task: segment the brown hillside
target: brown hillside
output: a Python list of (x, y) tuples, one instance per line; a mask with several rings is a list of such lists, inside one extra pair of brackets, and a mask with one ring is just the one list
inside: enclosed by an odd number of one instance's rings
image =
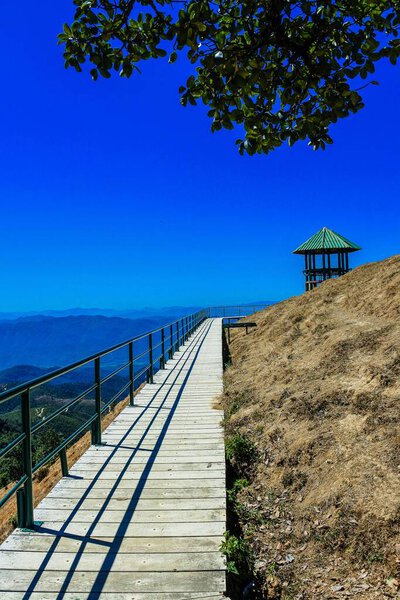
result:
[(250, 473), (251, 485), (240, 492), (237, 503), (242, 527), (256, 557), (256, 570), (263, 583), (264, 597), (292, 599), (321, 599), (354, 597), (358, 599), (399, 598), (400, 522), (400, 434), (399, 426), (400, 368), (400, 255), (381, 262), (362, 266), (338, 280), (327, 281), (317, 290), (278, 304), (256, 315), (257, 328), (247, 335), (235, 329), (231, 345), (232, 365), (225, 373), (225, 400), (227, 437), (239, 434), (251, 440), (256, 448), (256, 457), (242, 467), (242, 472)]

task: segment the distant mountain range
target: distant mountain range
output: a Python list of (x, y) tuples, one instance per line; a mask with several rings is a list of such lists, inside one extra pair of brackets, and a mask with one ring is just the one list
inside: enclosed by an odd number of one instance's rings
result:
[(22, 312), (0, 312), (0, 321), (5, 320), (14, 320), (20, 318), (28, 318), (48, 316), (53, 317), (82, 316), (95, 316), (118, 317), (132, 319), (155, 318), (159, 319), (162, 317), (171, 320), (180, 316), (190, 314), (200, 309), (199, 307), (192, 307), (175, 306), (171, 307), (155, 308), (131, 309), (119, 310), (115, 309), (93, 308), (79, 308), (79, 307), (60, 310), (49, 310)]
[[(13, 366), (0, 371), (0, 389), (2, 385), (25, 383), (38, 378), (59, 368), (56, 366), (46, 368), (42, 368), (30, 365), (22, 365)], [(63, 384), (68, 383), (93, 382), (93, 367), (88, 366), (68, 373), (55, 381), (57, 385), (60, 379)]]
[[(29, 370), (33, 366), (47, 369), (55, 365), (63, 366), (119, 343), (145, 332), (159, 327), (171, 320), (164, 317), (142, 319), (127, 319), (116, 317), (94, 316), (82, 316), (44, 317), (34, 316), (0, 321), (0, 370), (4, 370), (17, 365), (22, 365)], [(121, 361), (121, 356), (115, 357)]]

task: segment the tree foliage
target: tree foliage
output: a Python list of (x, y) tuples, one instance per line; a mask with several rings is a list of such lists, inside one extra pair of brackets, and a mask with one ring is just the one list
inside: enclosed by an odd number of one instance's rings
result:
[(244, 0), (189, 0), (183, 3), (172, 0), (74, 0), (76, 10), (73, 24), (65, 26), (58, 39), (65, 45), (65, 65), (80, 71), (87, 58), (92, 65), (90, 72), (94, 81), (100, 76), (109, 78), (114, 69), (122, 77), (130, 77), (145, 59), (166, 57), (170, 64), (176, 61), (180, 52), (185, 53), (193, 67), (193, 73), (179, 90), (182, 105), (195, 104), (200, 100), (209, 108), (213, 131), (240, 125), (244, 132), (243, 139), (236, 140), (241, 153), (266, 153), (286, 142), (290, 145), (299, 140), (307, 140), (314, 150), (332, 142), (328, 132), (330, 124), (363, 108), (361, 89), (370, 83), (369, 76), (375, 71), (375, 62), (386, 57), (395, 65), (400, 53), (400, 42), (397, 37), (400, 21), (400, 2), (396, 0)]

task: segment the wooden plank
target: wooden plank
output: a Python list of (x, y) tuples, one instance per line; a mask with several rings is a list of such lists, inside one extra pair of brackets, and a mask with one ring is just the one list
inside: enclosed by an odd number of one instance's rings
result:
[[(126, 537), (118, 538), (118, 552), (122, 554), (151, 553), (181, 553), (216, 552), (220, 549), (221, 540), (219, 536), (191, 537)], [(2, 549), (9, 551), (40, 552), (55, 552), (78, 553), (82, 548), (82, 540), (71, 537), (53, 535), (45, 533), (23, 533), (19, 531), (3, 542)], [(111, 548), (115, 540), (111, 537), (99, 537), (95, 538), (88, 538), (85, 542), (85, 552), (102, 553)]]
[(103, 553), (97, 553), (87, 552), (85, 547), (76, 552), (67, 552), (49, 553), (36, 551), (28, 554), (23, 551), (8, 551), (4, 550), (0, 552), (2, 568), (17, 571), (31, 570), (38, 571), (45, 569), (45, 571), (65, 571), (76, 560), (74, 571), (97, 572), (101, 571), (129, 573), (134, 572), (163, 572), (176, 571), (185, 572), (224, 570), (225, 562), (219, 551), (210, 552), (182, 553), (167, 553), (163, 550), (167, 548), (168, 540), (164, 540), (164, 546), (159, 553), (135, 553), (121, 554), (112, 547), (108, 550), (103, 547)]
[[(78, 598), (76, 593), (72, 592), (66, 592), (62, 594), (62, 600), (178, 600), (177, 596), (175, 592), (145, 593), (136, 592), (134, 596), (130, 593), (101, 592), (89, 593), (84, 593), (80, 592)], [(179, 595), (179, 600), (226, 600), (225, 596), (221, 594), (215, 594), (211, 592), (181, 592)], [(54, 592), (29, 592), (29, 598), (32, 600), (55, 600)], [(27, 597), (25, 592), (10, 592), (4, 591), (1, 596), (2, 600), (26, 600)]]
[[(170, 460), (164, 461), (160, 461), (156, 458), (150, 465), (144, 456), (142, 461), (120, 462), (121, 461), (108, 460), (105, 464), (101, 466), (101, 475), (113, 471), (120, 473), (123, 468), (123, 474), (133, 473), (137, 472), (142, 473), (147, 468), (152, 475), (158, 472), (169, 472), (173, 473), (177, 472), (194, 471), (198, 472), (207, 471), (223, 470), (225, 461), (218, 457), (218, 460), (206, 460), (203, 458), (199, 461), (180, 461), (175, 463)], [(78, 472), (85, 473), (94, 471), (95, 473), (99, 473), (99, 465), (89, 461), (80, 464), (71, 469), (71, 473)]]
[(162, 536), (171, 537), (222, 536), (225, 530), (225, 521), (203, 522), (165, 523), (156, 524), (153, 522), (129, 524), (123, 525), (116, 523), (105, 523), (101, 522), (92, 526), (88, 524), (78, 522), (65, 524), (58, 522), (47, 521), (44, 527), (38, 529), (41, 531), (48, 531), (57, 532), (61, 535), (68, 534), (84, 537), (90, 530), (90, 536), (99, 537), (158, 537)]
[[(225, 459), (223, 452), (210, 451), (203, 456), (199, 456), (196, 452), (189, 456), (183, 455), (160, 457), (158, 452), (153, 462), (152, 466), (159, 465), (161, 471), (166, 467), (169, 468), (178, 464), (181, 469), (183, 464), (188, 464), (190, 468), (202, 469), (206, 465), (210, 464), (214, 465), (225, 464)], [(109, 457), (92, 457), (88, 456), (76, 463), (76, 465), (83, 466), (93, 466), (98, 470), (98, 465), (119, 465), (125, 465), (130, 458), (131, 460), (130, 466), (138, 465), (138, 468), (143, 469), (144, 463), (147, 463), (149, 459), (149, 453), (136, 454), (133, 456), (122, 456), (113, 455)]]
[[(135, 510), (145, 510), (149, 511), (166, 510), (187, 510), (196, 508), (196, 510), (203, 509), (225, 509), (226, 500), (222, 496), (214, 498), (203, 498), (195, 496), (188, 499), (143, 499), (141, 495), (133, 496), (125, 494), (125, 497), (116, 499), (111, 495), (111, 499), (107, 499), (107, 510), (127, 510), (134, 500), (135, 502)], [(76, 498), (66, 498), (62, 499), (48, 496), (40, 503), (40, 510), (70, 510), (75, 508), (77, 503)], [(104, 500), (98, 499), (86, 498), (80, 505), (81, 510), (97, 511), (104, 508), (105, 504)]]
[[(200, 480), (207, 479), (220, 479), (225, 477), (225, 471), (223, 468), (215, 469), (193, 470), (183, 470), (183, 469), (171, 471), (150, 470), (145, 480), (148, 482), (155, 480), (164, 480), (177, 479), (181, 480), (186, 479), (196, 479)], [(70, 474), (74, 477), (93, 478), (93, 471), (82, 468), (80, 469), (71, 469)], [(111, 471), (103, 470), (98, 475), (98, 480), (111, 480), (115, 481), (119, 475), (118, 471)], [(139, 472), (132, 471), (124, 473), (122, 477), (119, 478), (119, 481), (124, 480), (137, 481), (141, 479), (141, 473)]]
[[(160, 487), (164, 489), (199, 488), (209, 487), (213, 488), (221, 486), (225, 488), (225, 477), (201, 478), (193, 478), (191, 479), (178, 477), (173, 479), (147, 479), (143, 489), (159, 489)], [(91, 479), (78, 478), (78, 479), (67, 478), (62, 480), (56, 487), (58, 489), (87, 489), (90, 487), (91, 490), (104, 489), (110, 490), (115, 484), (115, 479), (98, 478), (95, 482)], [(132, 479), (126, 478), (119, 478), (117, 489), (129, 489), (133, 494), (132, 483)]]
[(99, 512), (98, 510), (85, 510), (80, 508), (76, 511), (71, 512), (71, 510), (38, 508), (35, 513), (37, 519), (44, 522), (44, 528), (49, 520), (51, 522), (86, 523), (96, 523), (97, 519), (103, 523), (115, 523), (123, 525), (130, 523), (188, 523), (225, 521), (225, 509), (207, 509), (155, 510), (141, 510), (134, 508), (127, 510), (109, 510), (107, 507)]
[(122, 577), (120, 573), (104, 573), (104, 577), (95, 572), (73, 572), (71, 576), (67, 577), (69, 571), (59, 572), (45, 571), (39, 572), (27, 570), (0, 570), (0, 593), (11, 590), (20, 591), (29, 590), (37, 574), (37, 580), (34, 585), (35, 592), (47, 592), (60, 593), (64, 591), (79, 593), (84, 592), (98, 593), (102, 592), (115, 593), (128, 593), (133, 594), (137, 592), (146, 593), (157, 591), (179, 594), (183, 592), (223, 592), (225, 588), (225, 578), (223, 570), (215, 571), (189, 572), (126, 572)]
[[(207, 457), (214, 452), (221, 456), (225, 457), (223, 444), (211, 444), (205, 447), (202, 446), (197, 449), (193, 449), (193, 447), (188, 444), (185, 448), (177, 444), (164, 450), (162, 449), (158, 450), (157, 457), (189, 456), (200, 457)], [(103, 462), (111, 456), (125, 459), (130, 458), (135, 450), (139, 456), (140, 455), (147, 456), (149, 451), (153, 450), (155, 448), (140, 448), (140, 447), (131, 449), (122, 447), (120, 448), (111, 448), (104, 447), (105, 449), (93, 453), (89, 451), (86, 454), (85, 460)]]
[(76, 502), (76, 499), (86, 498), (86, 500), (107, 498), (111, 502), (124, 500), (134, 498), (139, 498), (143, 502), (150, 499), (161, 500), (159, 499), (175, 500), (221, 498), (225, 501), (226, 493), (221, 487), (201, 486), (196, 481), (197, 485), (193, 488), (189, 487), (170, 488), (166, 490), (165, 486), (153, 488), (146, 486), (139, 492), (135, 492), (130, 489), (119, 486), (110, 494), (110, 489), (96, 487), (89, 490), (87, 488), (69, 488), (58, 486), (46, 497), (46, 500), (54, 500), (60, 501), (67, 499)]

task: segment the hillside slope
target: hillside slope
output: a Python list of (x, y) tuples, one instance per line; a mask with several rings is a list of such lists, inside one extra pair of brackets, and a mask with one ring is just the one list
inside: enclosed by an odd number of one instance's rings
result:
[(400, 376), (400, 255), (381, 262), (362, 266), (338, 280), (327, 281), (319, 289), (281, 303), (255, 315), (257, 328), (246, 336), (242, 330), (235, 330), (230, 348), (232, 364), (226, 371), (224, 396), (227, 436), (239, 474), (249, 478), (250, 484), (237, 495), (235, 505), (245, 536), (255, 556), (255, 570), (262, 583), (263, 597), (292, 599), (373, 598), (399, 597), (400, 525), (400, 437), (399, 422)]

